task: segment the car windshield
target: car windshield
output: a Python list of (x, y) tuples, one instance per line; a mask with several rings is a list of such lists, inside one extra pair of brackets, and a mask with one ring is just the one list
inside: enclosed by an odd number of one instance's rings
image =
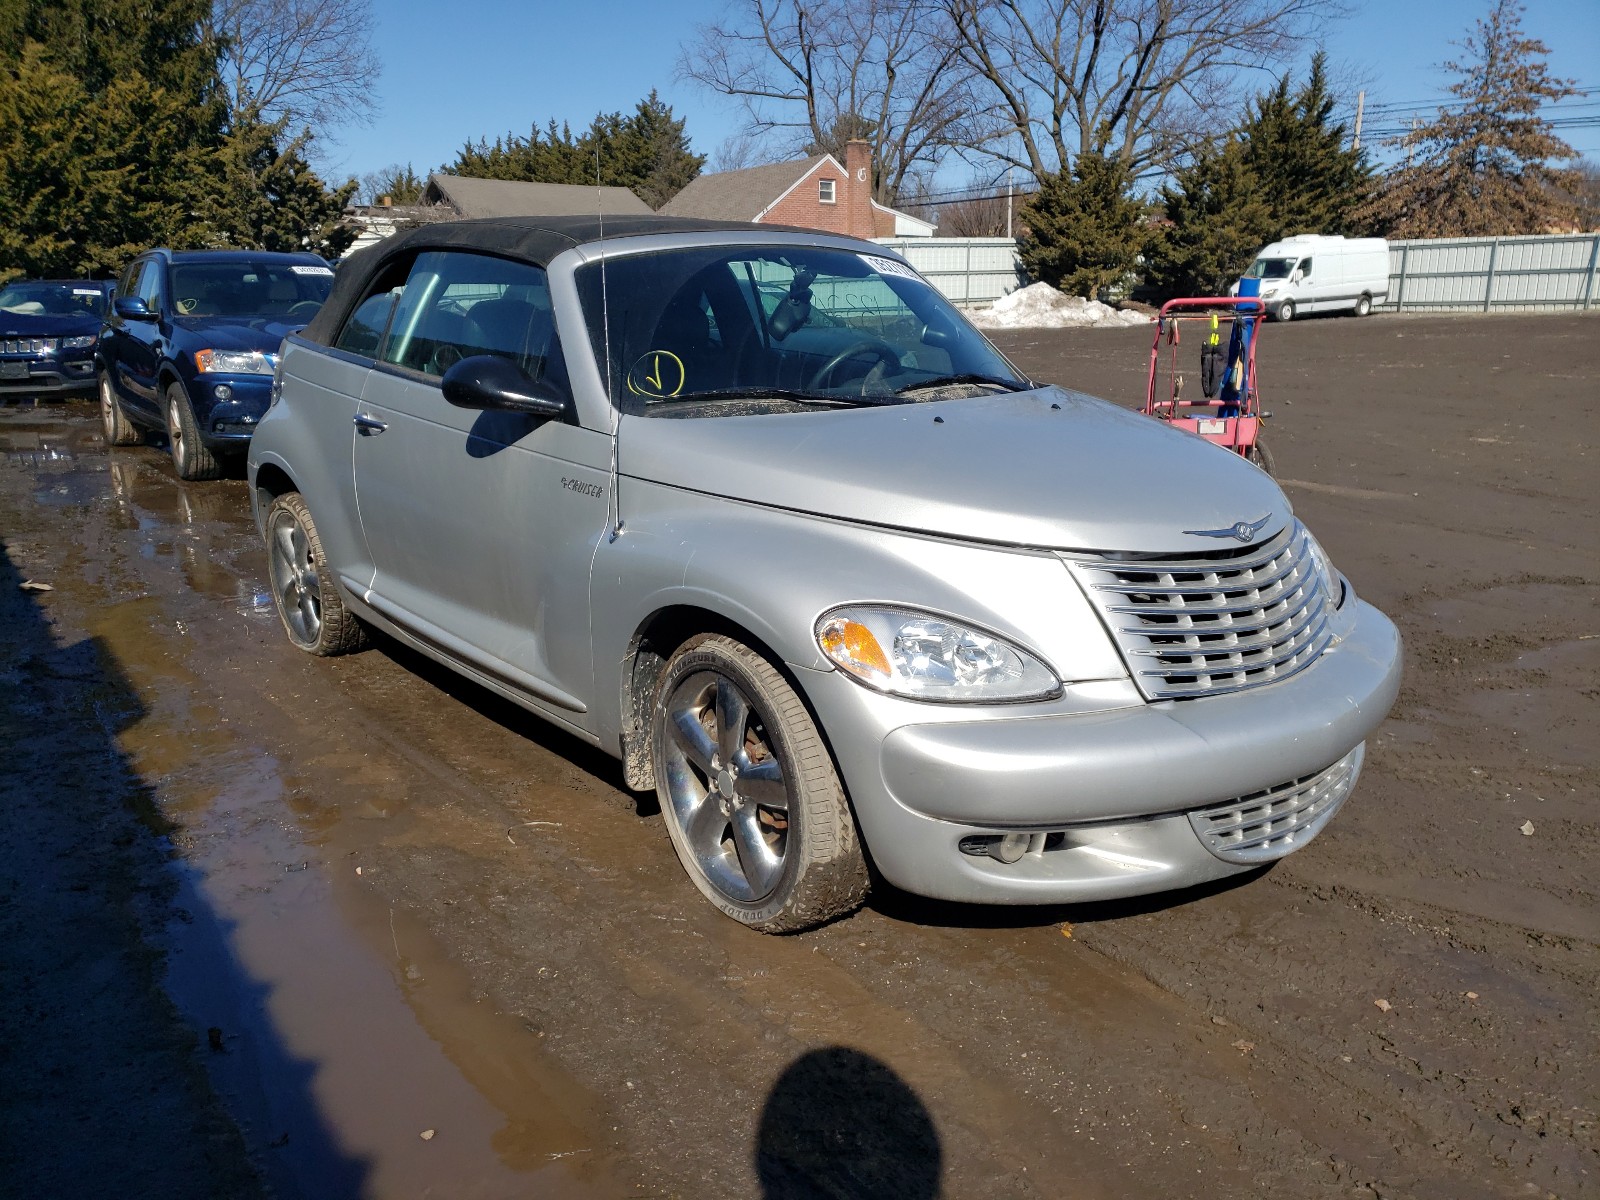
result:
[(769, 245), (704, 247), (612, 257), (581, 269), (577, 278), (592, 345), (618, 409), (655, 416), (705, 416), (798, 410), (805, 407), (904, 403), (1021, 389), (1031, 386), (936, 290), (896, 259), (838, 248)]
[(106, 293), (103, 285), (86, 282), (21, 282), (8, 285), (0, 290), (0, 310), (21, 315), (70, 316), (104, 316), (106, 309)]
[(281, 317), (309, 323), (329, 293), (333, 278), (332, 269), (316, 263), (279, 263), (230, 261), (175, 263), (170, 272), (173, 310), (179, 315), (197, 317)]
[(1287, 279), (1292, 270), (1295, 260), (1288, 258), (1263, 258), (1255, 261), (1247, 273), (1247, 277), (1251, 277), (1267, 279)]

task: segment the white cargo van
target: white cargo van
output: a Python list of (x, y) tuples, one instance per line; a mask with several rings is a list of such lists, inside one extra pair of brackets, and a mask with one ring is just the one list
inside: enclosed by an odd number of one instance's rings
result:
[(1360, 317), (1369, 314), (1374, 303), (1386, 298), (1389, 275), (1388, 243), (1382, 238), (1347, 239), (1341, 236), (1299, 235), (1270, 244), (1261, 250), (1245, 276), (1261, 279), (1260, 290), (1272, 318), (1286, 322), (1301, 313), (1349, 311)]

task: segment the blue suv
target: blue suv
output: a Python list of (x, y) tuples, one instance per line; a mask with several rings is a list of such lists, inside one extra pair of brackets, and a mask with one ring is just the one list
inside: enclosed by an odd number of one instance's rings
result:
[(83, 280), (15, 280), (0, 287), (0, 394), (57, 395), (91, 391), (95, 385), (94, 352), (105, 315), (111, 282)]
[(100, 399), (106, 439), (113, 445), (138, 444), (149, 430), (165, 431), (177, 474), (187, 480), (217, 478), (225, 459), (243, 455), (253, 430), (269, 404), (272, 379), (282, 338), (308, 324), (327, 296), (333, 280), (333, 270), (316, 254), (251, 251), (175, 251), (156, 248), (134, 260), (120, 276), (98, 350)]

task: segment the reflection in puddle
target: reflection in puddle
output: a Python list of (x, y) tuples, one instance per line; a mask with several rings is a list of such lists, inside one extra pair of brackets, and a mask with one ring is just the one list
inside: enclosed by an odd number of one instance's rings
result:
[[(237, 481), (187, 486), (173, 480), (152, 450), (106, 455), (92, 426), (61, 440), (0, 413), (0, 448), (18, 469), (36, 471), (48, 496), (79, 495), (98, 508), (61, 532), (89, 543), (79, 577), (58, 579), (58, 603), (78, 604), (139, 697), (141, 717), (117, 723), (119, 745), (172, 827), (183, 918), (171, 926), (168, 988), (201, 1037), (216, 1084), (237, 1116), (275, 1194), (283, 1196), (579, 1197), (622, 1194), (608, 1179), (610, 1122), (602, 1104), (544, 1052), (538, 1031), (474, 998), (472, 981), (417, 920), (378, 895), (371, 851), (411, 831), (412, 793), (428, 782), (314, 719), (319, 696), (305, 695), (304, 665), (254, 621), (273, 615), (243, 488)], [(292, 770), (272, 752), (272, 746), (291, 747)]]

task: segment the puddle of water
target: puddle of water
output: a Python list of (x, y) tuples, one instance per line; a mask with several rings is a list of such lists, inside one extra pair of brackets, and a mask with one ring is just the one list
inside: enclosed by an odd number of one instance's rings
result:
[[(331, 736), (297, 727), (259, 731), (295, 711), (297, 661), (281, 679), (269, 670), (234, 688), (227, 673), (251, 671), (259, 657), (236, 649), (261, 633), (245, 634), (238, 614), (272, 610), (261, 580), (232, 568), (248, 513), (213, 522), (202, 504), (169, 499), (181, 486), (137, 470), (94, 473), (77, 463), (104, 493), (117, 489), (131, 519), (110, 529), (166, 547), (169, 557), (124, 561), (120, 603), (77, 580), (60, 581), (94, 612), (93, 628), (140, 696), (142, 713), (117, 739), (164, 815), (180, 822), (173, 835), (183, 918), (171, 924), (168, 989), (211, 1050), (207, 1063), (277, 1194), (285, 1196), (584, 1197), (621, 1194), (611, 1179), (610, 1122), (602, 1104), (544, 1053), (537, 1030), (475, 998), (470, 978), (411, 915), (391, 908), (356, 870), (362, 846), (398, 832), (408, 811), (408, 786)], [(262, 736), (303, 747), (292, 775), (263, 748)], [(145, 507), (146, 492), (165, 498), (165, 514)], [(286, 710), (262, 701), (262, 694), (291, 697)], [(108, 567), (89, 562), (84, 579)]]

